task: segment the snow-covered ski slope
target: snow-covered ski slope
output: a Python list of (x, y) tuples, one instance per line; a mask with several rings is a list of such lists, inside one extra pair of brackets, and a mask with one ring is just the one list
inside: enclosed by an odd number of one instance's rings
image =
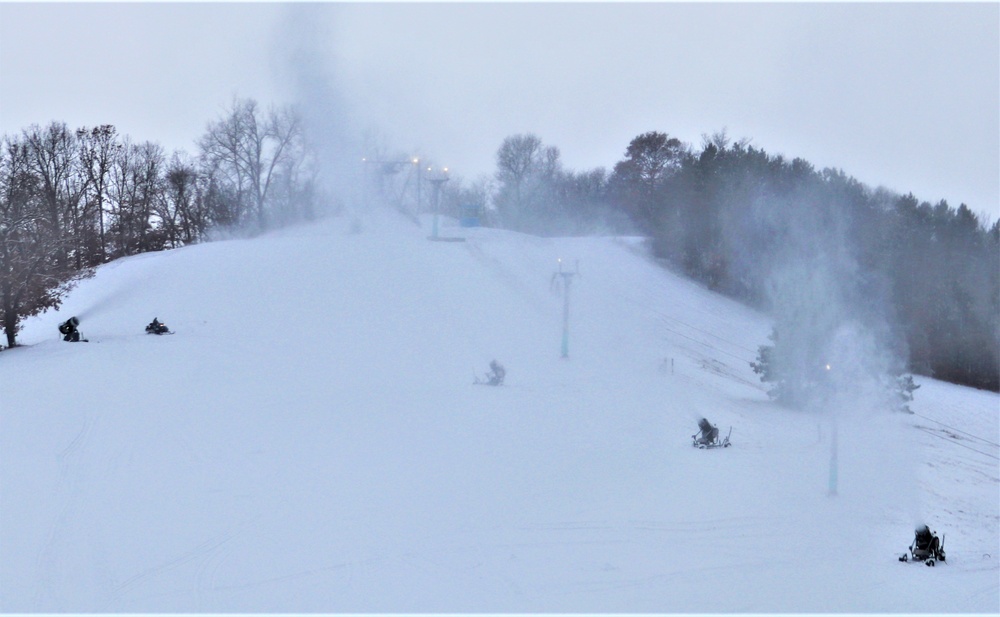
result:
[[(223, 241), (119, 260), (77, 286), (59, 310), (29, 320), (19, 338), (26, 346), (0, 353), (0, 612), (1000, 612), (999, 397), (922, 378), (911, 415), (845, 413), (837, 423), (837, 465), (831, 463), (833, 429), (829, 419), (772, 405), (748, 365), (770, 330), (767, 318), (652, 264), (636, 242), (612, 238), (543, 239), (499, 230), (443, 227), (443, 235), (465, 235), (467, 242), (428, 242), (429, 229), (385, 215), (365, 219), (360, 234), (343, 218), (252, 239)], [(934, 568), (899, 562), (919, 521), (944, 534), (948, 561)], [(569, 359), (561, 359), (563, 298), (552, 282), (559, 260), (580, 270), (571, 287)], [(733, 447), (707, 451), (690, 447), (701, 415), (732, 434)], [(495, 357), (508, 369), (504, 387), (472, 385)], [(64, 344), (55, 326), (74, 314), (90, 343)], [(156, 316), (177, 333), (169, 338), (146, 335), (143, 327)]]

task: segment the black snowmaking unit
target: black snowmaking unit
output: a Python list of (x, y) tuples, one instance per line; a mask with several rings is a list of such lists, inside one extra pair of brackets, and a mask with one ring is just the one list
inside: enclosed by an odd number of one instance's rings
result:
[(166, 334), (173, 334), (166, 325), (158, 320), (158, 318), (154, 318), (154, 319), (151, 323), (147, 325), (145, 329), (146, 333), (151, 334), (161, 335)]
[(490, 371), (485, 375), (484, 379), (480, 380), (479, 377), (474, 375), (474, 385), (486, 385), (497, 386), (502, 385), (506, 374), (505, 368), (495, 359), (490, 362)]
[(928, 525), (921, 525), (915, 531), (915, 537), (909, 548), (909, 553), (905, 553), (899, 557), (899, 561), (906, 562), (911, 560), (916, 561), (922, 561), (928, 566), (933, 567), (938, 561), (945, 562), (946, 558), (943, 543), (943, 537), (939, 538), (935, 532), (929, 529)]
[(700, 449), (707, 449), (725, 447), (729, 447), (732, 428), (730, 426), (729, 433), (723, 440), (719, 440), (719, 429), (713, 425), (705, 418), (701, 418), (698, 423), (699, 428), (699, 432), (692, 436), (692, 445)]
[(63, 340), (67, 342), (88, 342), (87, 339), (83, 338), (78, 328), (80, 322), (78, 318), (74, 316), (69, 319), (58, 326), (58, 330), (63, 336)]

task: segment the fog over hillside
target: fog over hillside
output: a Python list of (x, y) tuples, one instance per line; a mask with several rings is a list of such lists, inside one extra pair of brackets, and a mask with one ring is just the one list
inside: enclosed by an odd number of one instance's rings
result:
[[(999, 606), (997, 396), (921, 378), (913, 416), (878, 408), (858, 390), (844, 389), (827, 409), (796, 411), (772, 404), (748, 364), (772, 325), (766, 317), (662, 269), (630, 238), (548, 239), (442, 221), (442, 234), (465, 242), (429, 242), (430, 216), (418, 226), (389, 210), (376, 209), (354, 219), (347, 215), (246, 240), (221, 241), (113, 261), (72, 291), (62, 308), (27, 321), (23, 347), (0, 353), (0, 610), (16, 612), (995, 612)], [(924, 521), (944, 536), (948, 560), (934, 568), (897, 562)], [(580, 264), (570, 295), (568, 358), (561, 358), (563, 296), (551, 283), (559, 261)], [(691, 437), (703, 415), (731, 435), (731, 448), (692, 449)], [(864, 333), (843, 331), (830, 362), (860, 362)], [(55, 326), (76, 314), (88, 343), (63, 343)], [(508, 369), (503, 386), (473, 385), (495, 358)], [(155, 315), (176, 333), (158, 338), (141, 330)]]
[[(562, 110), (543, 79), (531, 90), (517, 76), (546, 77), (549, 65), (525, 63), (521, 72), (488, 74), (471, 54), (430, 73), (416, 71), (421, 54), (384, 64), (407, 41), (379, 28), (438, 7), (417, 4), (387, 16), (379, 5), (291, 6), (281, 12), (272, 62), (293, 103), (275, 111), (239, 95), (201, 137), (201, 156), (166, 160), (153, 143), (125, 148), (109, 125), (106, 144), (170, 171), (148, 184), (167, 187), (156, 210), (127, 197), (45, 214), (41, 191), (2, 203), (39, 207), (9, 238), (48, 238), (61, 281), (94, 269), (50, 309), (17, 315), (17, 340), (0, 354), (0, 613), (1000, 613), (1000, 395), (917, 376), (915, 398), (903, 412), (893, 382), (910, 361), (914, 315), (901, 313), (899, 295), (960, 299), (964, 314), (935, 302), (914, 303), (921, 315), (944, 315), (983, 350), (997, 323), (972, 319), (989, 311), (991, 287), (961, 268), (964, 255), (934, 263), (896, 249), (912, 238), (940, 240), (969, 221), (965, 214), (911, 204), (935, 233), (907, 227), (909, 201), (882, 189), (869, 191), (841, 172), (769, 157), (719, 133), (704, 137), (703, 151), (655, 130), (665, 117), (635, 112), (616, 151), (621, 167), (576, 173), (563, 165), (558, 147), (529, 132), (497, 133), (504, 123), (452, 126), (445, 113), (426, 115), (432, 101), (478, 112), (472, 86), (504, 88), (487, 100), (500, 119), (531, 106)], [(528, 145), (524, 175), (496, 173), (476, 183), (443, 169), (454, 154), (484, 142), (496, 161)], [(530, 60), (556, 13), (520, 22), (487, 6), (486, 13), (519, 28), (502, 47)], [(947, 558), (933, 566), (899, 561), (923, 523), (943, 536)], [(775, 373), (803, 387), (789, 406), (775, 401), (752, 366), (770, 342)], [(674, 143), (672, 153), (641, 169), (643, 151), (624, 142), (640, 130), (647, 143)], [(259, 161), (244, 164), (257, 136), (277, 173), (265, 199)], [(730, 447), (693, 448), (702, 419), (716, 425)], [(730, 14), (722, 31), (761, 36), (732, 15), (765, 15), (750, 5)], [(910, 236), (892, 236), (863, 216), (871, 205)], [(76, 316), (85, 342), (64, 343), (58, 327)], [(485, 385), (492, 361), (506, 369), (502, 385)], [(154, 317), (172, 330), (161, 337), (143, 332)], [(466, 83), (449, 98), (434, 88), (440, 81)], [(951, 271), (950, 288), (921, 284)], [(458, 4), (449, 15), (475, 16), (479, 7)], [(119, 194), (133, 187), (123, 163)], [(76, 235), (42, 234), (62, 223)], [(574, 137), (582, 125), (544, 138)], [(420, 114), (404, 107), (422, 93)], [(57, 122), (34, 135), (59, 135)]]

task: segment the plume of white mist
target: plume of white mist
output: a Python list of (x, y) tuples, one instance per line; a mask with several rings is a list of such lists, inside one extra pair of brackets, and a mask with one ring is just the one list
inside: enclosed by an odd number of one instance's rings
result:
[[(816, 489), (825, 485), (844, 504), (862, 502), (908, 518), (918, 510), (912, 435), (904, 427), (900, 414), (890, 413), (899, 407), (894, 383), (903, 364), (904, 349), (893, 321), (885, 285), (864, 271), (858, 262), (851, 230), (857, 223), (837, 205), (806, 198), (785, 204), (786, 208), (770, 220), (782, 242), (768, 266), (767, 289), (777, 336), (771, 358), (773, 374), (798, 396), (797, 406), (812, 412), (831, 430), (824, 446), (830, 448), (829, 470), (816, 470)], [(859, 522), (846, 514), (841, 520), (826, 521), (846, 536), (856, 535)], [(821, 512), (816, 521), (827, 519), (827, 512)]]
[(851, 413), (891, 409), (893, 400), (888, 385), (899, 362), (893, 353), (895, 347), (887, 337), (891, 331), (880, 319), (881, 315), (855, 286), (858, 272), (845, 261), (837, 262), (824, 254), (779, 266), (772, 272), (769, 289), (778, 336), (772, 359), (774, 373), (793, 389), (793, 399), (807, 409), (840, 413)]
[[(772, 372), (800, 396), (794, 401), (804, 408), (839, 414), (851, 414), (884, 411), (894, 408), (892, 384), (903, 363), (901, 340), (894, 325), (886, 286), (861, 267), (857, 260), (853, 230), (864, 221), (851, 220), (847, 205), (828, 202), (803, 190), (790, 199), (774, 204), (772, 209), (758, 208), (762, 215), (756, 222), (779, 238), (779, 248), (762, 264), (767, 270), (766, 287), (778, 339), (772, 351)], [(742, 232), (733, 228), (734, 235)]]
[(338, 203), (326, 205), (328, 210), (338, 210), (342, 206), (355, 209), (360, 206), (363, 175), (360, 132), (355, 129), (357, 122), (350, 103), (350, 92), (347, 81), (338, 77), (336, 60), (333, 55), (335, 32), (326, 26), (336, 24), (338, 7), (329, 5), (293, 4), (288, 6), (277, 42), (276, 52), (280, 58), (281, 77), (286, 80), (294, 95), (295, 107), (302, 119), (306, 139), (317, 156), (318, 180), (325, 193)]
[(80, 322), (81, 326), (88, 320), (92, 318), (109, 312), (125, 305), (127, 301), (136, 296), (139, 291), (139, 287), (134, 285), (116, 288), (98, 297), (93, 301), (81, 308), (76, 310), (73, 314)]

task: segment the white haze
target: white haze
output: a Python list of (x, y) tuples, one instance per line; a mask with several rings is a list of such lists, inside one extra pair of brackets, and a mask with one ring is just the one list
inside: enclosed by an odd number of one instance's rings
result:
[[(864, 286), (867, 276), (860, 268), (851, 250), (854, 242), (837, 220), (820, 221), (801, 211), (790, 216), (782, 237), (784, 245), (769, 261), (771, 270), (767, 282), (771, 309), (780, 337), (775, 360), (778, 375), (799, 382), (819, 379), (826, 383), (806, 405), (833, 414), (877, 413), (891, 406), (892, 394), (887, 388), (905, 365), (904, 358), (895, 355), (900, 346), (888, 336), (896, 330), (887, 320), (892, 312), (882, 296), (871, 284)], [(808, 203), (800, 203), (804, 210), (808, 210)], [(837, 213), (828, 213), (836, 220)]]
[[(233, 96), (256, 98), (263, 106), (301, 102), (305, 88), (327, 89), (343, 103), (323, 113), (360, 135), (368, 128), (378, 129), (403, 151), (431, 155), (467, 179), (493, 172), (495, 151), (506, 136), (531, 131), (561, 150), (565, 164), (574, 171), (613, 166), (634, 136), (657, 129), (697, 146), (701, 135), (723, 129), (773, 153), (804, 158), (819, 167), (838, 167), (867, 184), (915, 194), (922, 200), (962, 203), (994, 220), (1000, 215), (1000, 33), (997, 3), (306, 3), (16, 3), (0, 2), (0, 133), (16, 133), (34, 123), (65, 121), (71, 128), (109, 123), (139, 142), (147, 140), (191, 152), (209, 122), (219, 117)], [(324, 83), (296, 84), (303, 67), (288, 62), (289, 52), (311, 37), (316, 70), (337, 77)]]
[[(772, 256), (744, 255), (745, 260), (760, 259), (762, 263), (745, 266), (766, 268), (768, 295), (775, 322), (782, 325), (782, 352), (776, 359), (778, 371), (793, 380), (811, 380), (820, 370), (824, 385), (806, 404), (807, 411), (818, 413), (821, 422), (843, 423), (847, 432), (841, 439), (860, 450), (877, 450), (882, 457), (909, 459), (908, 444), (897, 439), (885, 439), (879, 435), (897, 433), (886, 426), (885, 410), (898, 404), (890, 388), (905, 362), (905, 348), (900, 344), (885, 293), (863, 275), (855, 258), (849, 222), (841, 212), (824, 210), (807, 199), (793, 204), (791, 212), (767, 203), (757, 204), (755, 224), (780, 234), (782, 249)], [(309, 131), (322, 147), (324, 169), (333, 169), (331, 190), (353, 192), (346, 202), (360, 204), (358, 153), (366, 154), (362, 132), (372, 130), (372, 115), (352, 104), (353, 89), (359, 87), (346, 75), (357, 60), (341, 56), (329, 57), (323, 50), (344, 49), (344, 39), (357, 42), (359, 35), (343, 25), (367, 13), (354, 7), (317, 7), (306, 5), (288, 11), (279, 40), (287, 40), (285, 77), (293, 83), (298, 106), (304, 111)], [(901, 499), (918, 491), (909, 466), (879, 465), (883, 473), (864, 476), (873, 494)], [(392, 105), (407, 106), (406, 98), (391, 99), (375, 106), (386, 114), (383, 119), (407, 117), (403, 109), (394, 109)], [(730, 236), (723, 240), (739, 246), (746, 230), (732, 224), (723, 231)], [(419, 92), (427, 92), (428, 83), (416, 84), (411, 81), (417, 71), (403, 79)], [(406, 51), (399, 41), (392, 41), (388, 48), (401, 55)], [(392, 21), (400, 18), (393, 11), (375, 11)], [(376, 56), (386, 51), (367, 47)], [(393, 120), (387, 125), (401, 128)], [(691, 413), (692, 424), (699, 414)], [(401, 66), (409, 65), (400, 57)]]
[[(655, 20), (626, 20), (627, 56), (608, 61), (615, 43), (587, 19), (558, 6), (460, 5), (289, 6), (274, 38), (251, 43), (274, 54), (242, 59), (241, 67), (273, 61), (282, 93), (303, 112), (325, 186), (350, 215), (249, 240), (229, 240), (117, 261), (80, 284), (61, 309), (27, 321), (22, 338), (28, 347), (0, 354), (0, 491), (0, 610), (7, 612), (997, 612), (1000, 608), (996, 396), (921, 378), (913, 417), (888, 413), (883, 382), (902, 357), (885, 307), (862, 279), (838, 221), (807, 219), (784, 232), (789, 252), (768, 263), (775, 321), (793, 324), (790, 366), (804, 372), (829, 363), (829, 396), (803, 413), (771, 404), (749, 365), (772, 320), (661, 269), (629, 238), (543, 239), (499, 230), (444, 228), (466, 243), (428, 243), (428, 218), (419, 227), (361, 206), (361, 158), (370, 130), (384, 130), (395, 148), (436, 155), (457, 169), (487, 174), (502, 138), (529, 130), (561, 149), (569, 167), (611, 166), (633, 136), (658, 129), (691, 141), (722, 126), (764, 148), (826, 164), (928, 199), (961, 200), (971, 184), (921, 183), (886, 164), (914, 151), (909, 122), (884, 128), (857, 100), (845, 125), (813, 95), (795, 96), (800, 75), (815, 75), (818, 64), (777, 63), (785, 36), (806, 37), (827, 16), (856, 44), (891, 21), (893, 8), (855, 8), (880, 20), (858, 30), (849, 8), (821, 7), (796, 31), (806, 7), (597, 6), (575, 10), (610, 18), (619, 10), (654, 12)], [(557, 258), (581, 260), (582, 277), (574, 287), (570, 361), (558, 358), (562, 298), (549, 290)], [(948, 535), (949, 563), (933, 570), (895, 561), (924, 521)], [(733, 448), (705, 453), (690, 448), (689, 437), (703, 415), (733, 434)], [(509, 368), (508, 384), (495, 390), (470, 385), (494, 357)], [(55, 325), (75, 314), (91, 343), (71, 346), (56, 340)], [(996, 146), (995, 105), (971, 142)], [(996, 207), (996, 178), (979, 187), (973, 210)], [(776, 108), (766, 92), (746, 90), (760, 77), (792, 100)], [(55, 104), (45, 111), (72, 124), (116, 123), (116, 117), (75, 119)], [(178, 332), (162, 339), (140, 333), (155, 315)], [(660, 55), (685, 60), (670, 70), (637, 70)], [(817, 124), (838, 137), (819, 146), (801, 135)], [(995, 56), (967, 70), (995, 82)], [(784, 125), (754, 120), (764, 110), (797, 120)], [(911, 109), (917, 124), (934, 128), (936, 115)], [(997, 160), (990, 147), (976, 150), (976, 166)], [(3, 130), (19, 130), (24, 115), (5, 115)], [(227, 90), (202, 120), (208, 122), (233, 93)], [(889, 83), (909, 82), (921, 70), (910, 67)], [(726, 54), (690, 61), (714, 45)], [(869, 81), (845, 81), (854, 98)], [(651, 31), (665, 47), (643, 45)], [(962, 148), (936, 148), (949, 160)], [(959, 93), (965, 80), (938, 89)], [(829, 462), (836, 433), (838, 465)], [(818, 91), (835, 94), (835, 80)]]
[[(631, 238), (540, 238), (499, 230), (462, 228), (445, 219), (441, 233), (466, 242), (428, 242), (430, 218), (414, 223), (374, 208), (360, 213), (362, 233), (344, 216), (247, 240), (233, 239), (122, 259), (102, 267), (69, 295), (61, 309), (27, 320), (18, 347), (0, 355), (0, 611), (19, 613), (306, 613), (535, 613), (548, 612), (763, 613), (996, 612), (999, 607), (997, 395), (920, 378), (914, 415), (869, 410), (863, 392), (845, 390), (842, 410), (861, 409), (857, 416), (789, 410), (770, 402), (748, 364), (772, 325), (767, 317), (664, 270)], [(949, 562), (934, 568), (897, 562), (921, 522), (945, 534)], [(559, 358), (563, 298), (549, 287), (559, 259), (581, 265), (572, 293), (569, 359)], [(869, 335), (848, 325), (830, 344), (832, 362), (856, 362)], [(732, 435), (732, 448), (695, 450), (689, 441), (703, 415)], [(471, 384), (494, 357), (507, 367), (507, 382), (499, 389)], [(55, 326), (76, 314), (90, 343), (62, 343)], [(177, 333), (157, 338), (141, 330), (156, 315)]]
[(321, 52), (323, 40), (328, 42), (333, 34), (323, 21), (311, 18), (310, 11), (290, 7), (279, 27), (281, 44), (277, 55), (284, 68), (282, 75), (292, 93), (296, 108), (300, 113), (304, 122), (306, 138), (318, 156), (319, 179), (326, 190), (343, 203), (355, 205), (361, 202), (360, 186), (364, 180), (361, 159), (365, 154), (355, 111), (348, 101), (348, 97), (335, 73), (339, 67), (328, 63)]

